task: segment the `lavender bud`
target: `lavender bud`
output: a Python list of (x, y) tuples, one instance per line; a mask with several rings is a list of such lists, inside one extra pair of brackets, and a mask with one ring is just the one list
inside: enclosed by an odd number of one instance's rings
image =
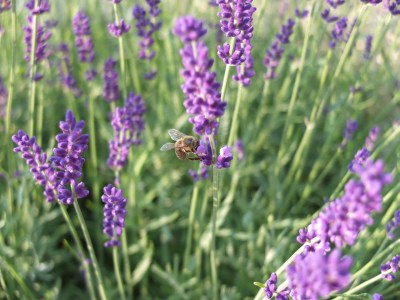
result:
[(220, 153), (218, 157), (216, 162), (216, 166), (218, 169), (225, 168), (229, 168), (232, 160), (233, 158), (232, 151), (231, 147), (227, 146), (225, 146), (220, 149)]
[(395, 275), (400, 269), (400, 255), (395, 255), (392, 259), (385, 263), (381, 265), (380, 270), (381, 270), (382, 278), (388, 281), (393, 281), (396, 277), (396, 275)]
[(39, 0), (38, 3), (37, 7), (35, 7), (35, 0), (29, 0), (27, 4), (24, 6), (29, 10), (30, 10), (33, 15), (40, 14), (42, 14), (50, 11), (50, 5), (48, 0)]
[(103, 70), (103, 98), (108, 102), (113, 102), (117, 101), (120, 96), (120, 93), (118, 83), (118, 74), (116, 70), (115, 69), (116, 65), (116, 61), (111, 58), (110, 58), (105, 62)]
[(395, 239), (396, 235), (399, 235), (400, 231), (400, 209), (394, 213), (394, 218), (391, 220), (389, 222), (386, 227), (386, 228), (388, 239), (392, 240)]
[(204, 27), (202, 21), (198, 20), (191, 16), (183, 16), (178, 19), (175, 24), (173, 31), (174, 34), (180, 38), (183, 43), (188, 43), (192, 42), (197, 41), (204, 35), (205, 35), (207, 31)]
[(369, 60), (370, 58), (371, 51), (372, 45), (373, 36), (372, 35), (368, 35), (366, 39), (365, 50), (364, 49), (364, 54), (363, 56), (365, 60)]
[(105, 205), (103, 209), (104, 214), (103, 229), (104, 233), (109, 236), (110, 240), (104, 243), (104, 247), (114, 247), (120, 245), (118, 238), (122, 233), (122, 231), (125, 225), (125, 219), (127, 211), (125, 209), (127, 201), (126, 198), (123, 197), (122, 190), (115, 188), (110, 184), (103, 188), (103, 194), (101, 198)]
[(115, 37), (121, 37), (121, 36), (129, 31), (131, 27), (129, 24), (125, 23), (125, 22), (122, 18), (119, 22), (115, 21), (115, 22), (108, 25), (108, 30), (111, 35)]

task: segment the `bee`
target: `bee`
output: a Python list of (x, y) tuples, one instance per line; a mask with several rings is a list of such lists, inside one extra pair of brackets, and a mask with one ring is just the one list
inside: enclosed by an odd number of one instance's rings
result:
[(190, 152), (194, 154), (199, 146), (199, 140), (196, 138), (182, 133), (176, 129), (171, 129), (167, 131), (171, 138), (176, 143), (165, 143), (159, 150), (164, 151), (175, 149), (175, 153), (177, 157), (181, 160), (189, 159), (190, 160), (200, 160), (199, 156), (194, 157), (190, 156)]

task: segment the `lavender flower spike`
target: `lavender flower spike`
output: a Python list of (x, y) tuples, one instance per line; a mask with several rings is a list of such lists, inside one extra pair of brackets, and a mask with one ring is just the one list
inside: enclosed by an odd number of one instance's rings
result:
[(396, 275), (395, 274), (400, 271), (400, 255), (395, 255), (393, 258), (384, 264), (381, 265), (380, 269), (382, 274), (382, 278), (388, 281), (393, 281), (396, 277)]
[(95, 58), (94, 46), (92, 42), (90, 26), (88, 17), (83, 11), (79, 11), (74, 17), (72, 22), (73, 30), (75, 37), (75, 44), (77, 49), (80, 62), (90, 64), (89, 70), (85, 71), (85, 78), (90, 81), (94, 79), (97, 73), (93, 68), (92, 64)]
[(122, 233), (122, 231), (125, 225), (125, 217), (127, 212), (125, 208), (127, 201), (122, 194), (122, 190), (115, 188), (110, 184), (103, 188), (104, 193), (101, 198), (105, 205), (103, 211), (104, 211), (103, 232), (109, 236), (110, 240), (104, 243), (104, 247), (115, 247), (120, 246), (120, 241), (119, 243), (118, 238)]
[(395, 239), (397, 232), (397, 236), (400, 236), (400, 209), (394, 213), (394, 218), (387, 224), (386, 228), (388, 239), (392, 239), (391, 240)]
[(58, 142), (57, 148), (54, 148), (53, 155), (50, 159), (57, 171), (57, 177), (60, 181), (60, 185), (58, 187), (58, 199), (64, 204), (71, 205), (74, 201), (74, 192), (77, 200), (86, 197), (89, 193), (83, 182), (80, 182), (79, 179), (82, 175), (82, 170), (84, 162), (83, 153), (87, 150), (88, 146), (89, 134), (81, 134), (85, 123), (83, 120), (77, 122), (71, 110), (67, 111), (65, 121), (61, 121), (59, 126), (62, 132), (56, 136), (57, 144)]
[[(137, 4), (134, 8), (132, 13), (136, 21), (136, 27), (138, 36), (142, 38), (138, 43), (140, 49), (139, 52), (139, 58), (143, 60), (152, 60), (157, 53), (149, 48), (154, 44), (153, 34), (160, 29), (161, 25), (161, 21), (155, 22), (156, 17), (160, 14), (160, 10), (158, 6), (160, 4), (160, 0), (146, 0), (148, 7), (149, 12), (147, 16), (146, 10), (141, 6)], [(145, 73), (144, 75), (145, 79), (150, 80), (154, 78), (156, 74), (155, 70)]]
[(115, 22), (108, 25), (108, 30), (111, 35), (115, 37), (120, 37), (124, 34), (125, 34), (130, 30), (131, 26), (128, 24), (122, 19), (119, 22), (119, 24), (116, 20)]
[(136, 95), (132, 92), (130, 92), (125, 102), (125, 107), (117, 107), (114, 113), (113, 112), (111, 123), (114, 130), (114, 136), (113, 140), (109, 141), (110, 154), (107, 163), (110, 168), (117, 170), (121, 170), (126, 163), (131, 145), (140, 145), (140, 135), (144, 128), (143, 115), (145, 111), (145, 105), (141, 97)]
[(103, 98), (108, 102), (113, 102), (117, 101), (120, 97), (120, 93), (118, 83), (118, 74), (115, 69), (116, 65), (116, 61), (111, 58), (110, 58), (105, 62), (103, 72), (103, 79), (104, 83), (103, 88)]
[(30, 167), (30, 170), (35, 180), (39, 185), (43, 186), (45, 190), (44, 195), (48, 202), (54, 202), (58, 195), (57, 190), (59, 183), (55, 170), (47, 161), (47, 157), (46, 153), (42, 151), (42, 149), (36, 142), (36, 138), (34, 137), (30, 138), (24, 131), (20, 130), (17, 134), (12, 136), (12, 141), (18, 145), (12, 150), (17, 153), (21, 153), (21, 156), (26, 162)]
[(294, 263), (287, 268), (287, 273), (288, 287), (291, 291), (291, 296), (296, 300), (306, 299), (313, 300), (317, 300), (326, 297), (334, 291), (339, 291), (347, 286), (350, 282), (350, 268), (352, 264), (352, 260), (351, 257), (341, 257), (341, 253), (339, 250), (335, 250), (329, 255), (325, 255), (321, 252), (312, 252), (305, 254), (299, 255), (295, 258)]
[(372, 44), (373, 37), (372, 35), (368, 35), (366, 38), (365, 49), (364, 54), (363, 56), (365, 60), (369, 60), (370, 59)]
[(184, 105), (188, 114), (190, 115), (189, 122), (194, 125), (194, 132), (199, 135), (203, 136), (216, 133), (219, 125), (217, 119), (223, 115), (226, 106), (226, 102), (222, 102), (219, 90), (220, 83), (216, 82), (216, 73), (210, 70), (213, 64), (213, 60), (208, 57), (208, 49), (204, 43), (198, 40), (205, 32), (201, 22), (190, 16), (186, 16), (177, 20), (174, 29), (174, 33), (180, 37), (185, 43), (184, 47), (180, 52), (184, 68), (181, 73), (185, 81), (181, 87), (186, 97)]

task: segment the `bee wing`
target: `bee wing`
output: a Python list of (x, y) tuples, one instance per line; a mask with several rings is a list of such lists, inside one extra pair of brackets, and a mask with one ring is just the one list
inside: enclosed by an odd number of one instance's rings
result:
[(162, 151), (166, 151), (171, 150), (175, 148), (175, 144), (173, 143), (166, 143), (159, 149)]
[(184, 134), (176, 129), (170, 129), (169, 131), (168, 129), (168, 133), (172, 139), (172, 140), (177, 141), (182, 138), (188, 135)]

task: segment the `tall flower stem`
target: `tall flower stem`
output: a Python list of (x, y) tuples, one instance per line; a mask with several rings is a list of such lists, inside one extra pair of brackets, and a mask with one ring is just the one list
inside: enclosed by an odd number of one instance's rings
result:
[(212, 222), (211, 235), (210, 260), (211, 268), (212, 290), (212, 299), (217, 300), (218, 298), (218, 275), (216, 261), (216, 222), (219, 205), (218, 189), (219, 185), (218, 171), (215, 164), (217, 157), (215, 141), (213, 135), (208, 136), (210, 142), (212, 153), (213, 160), (212, 171), (213, 180), (212, 191), (213, 199)]
[[(14, 159), (12, 159), (13, 151), (9, 150), (11, 141), (10, 134), (11, 115), (12, 109), (12, 105), (14, 96), (15, 78), (16, 49), (16, 0), (12, 0), (11, 25), (11, 42), (12, 46), (10, 73), (8, 89), (8, 97), (6, 110), (5, 123), (5, 127), (6, 133), (4, 137), (4, 145), (6, 146), (7, 152), (10, 156), (7, 160), (8, 160), (8, 168), (9, 174), (14, 174)], [(12, 215), (13, 203), (13, 190), (11, 184), (12, 184), (10, 179), (8, 179), (7, 184), (7, 194), (8, 204), (7, 206), (11, 215)]]
[[(307, 50), (309, 44), (309, 40), (311, 29), (311, 25), (313, 22), (313, 13), (315, 4), (315, 0), (311, 6), (310, 15), (308, 21), (301, 53), (300, 64), (299, 68), (297, 72), (290, 100), (286, 118), (285, 117), (285, 122), (280, 150), (285, 149), (284, 145), (286, 141), (290, 140), (293, 133), (293, 128), (294, 128), (293, 124), (290, 124), (291, 121), (299, 89), (301, 77), (303, 72)], [(278, 154), (278, 161), (282, 155), (282, 150)]]
[[(228, 84), (228, 80), (230, 71), (230, 65), (226, 64), (223, 80), (221, 90), (221, 100), (224, 101), (225, 101), (225, 97)], [(233, 52), (236, 39), (234, 38), (233, 37), (230, 43), (230, 54)]]
[[(118, 37), (119, 51), (120, 61), (120, 65), (122, 81), (122, 89), (124, 100), (127, 96), (127, 91), (125, 63), (124, 46), (123, 40), (123, 36), (119, 36), (121, 37)], [(119, 24), (120, 20), (117, 3), (116, 5), (114, 2), (113, 6), (116, 23)]]
[(235, 106), (232, 120), (231, 125), (228, 141), (228, 146), (232, 146), (233, 142), (233, 139), (236, 137), (238, 128), (238, 116), (241, 99), (242, 98), (243, 84), (241, 84), (239, 83), (238, 87), (237, 98), (235, 104)]
[[(36, 56), (36, 41), (37, 31), (38, 15), (33, 14), (32, 19), (32, 32), (31, 43), (30, 64), (29, 66), (30, 70), (29, 76), (31, 83), (30, 94), (29, 117), (29, 135), (32, 136), (34, 135), (34, 129), (35, 117), (34, 113), (35, 107), (36, 82), (35, 78), (36, 68), (35, 60)], [(33, 11), (37, 8), (39, 0), (35, 0), (34, 8)]]
[(197, 182), (194, 186), (191, 199), (190, 206), (189, 218), (188, 222), (189, 222), (187, 235), (185, 248), (184, 255), (184, 259), (183, 268), (184, 270), (188, 269), (189, 259), (191, 249), (192, 245), (193, 231), (195, 219), (195, 213), (197, 205), (198, 195), (199, 189), (198, 184)]
[[(125, 280), (128, 285), (128, 298), (133, 300), (131, 291), (132, 290), (131, 277), (130, 272), (131, 274), (131, 270), (129, 258), (128, 247), (126, 234), (126, 230), (123, 230), (121, 237), (122, 246), (122, 252), (124, 268), (124, 272)], [(115, 179), (116, 179), (118, 184), (116, 184), (117, 188), (121, 189), (120, 183), (120, 172), (117, 170), (115, 170), (114, 175)], [(134, 177), (133, 179), (134, 173), (134, 169), (130, 177), (132, 181), (132, 182), (130, 186), (134, 186), (136, 181)], [(135, 193), (131, 194), (130, 195), (130, 199), (132, 203), (133, 205), (135, 201)], [(119, 276), (121, 275), (117, 275), (115, 276)]]
[(89, 115), (88, 119), (89, 132), (89, 136), (91, 147), (89, 147), (90, 154), (90, 158), (92, 166), (91, 172), (93, 183), (93, 191), (94, 197), (95, 199), (99, 199), (99, 192), (100, 186), (98, 178), (98, 170), (97, 151), (96, 132), (94, 111), (95, 109), (94, 103), (94, 99), (93, 95), (89, 95)]
[(76, 230), (69, 216), (65, 207), (59, 201), (58, 203), (60, 208), (63, 216), (71, 233), (75, 243), (78, 249), (78, 252), (81, 258), (83, 267), (86, 275), (87, 277), (87, 282), (90, 295), (91, 299), (96, 299), (96, 297), (95, 293), (91, 276), (91, 272), (89, 266), (90, 265), (85, 262), (86, 258), (85, 253)]
[(72, 187), (72, 191), (74, 196), (74, 202), (73, 204), (78, 217), (79, 222), (84, 236), (87, 248), (88, 248), (89, 254), (93, 264), (94, 270), (98, 283), (98, 288), (101, 300), (105, 300), (107, 299), (101, 274), (96, 256), (94, 250), (92, 242), (84, 219), (78, 202), (76, 196), (75, 192)]
[(123, 289), (123, 285), (121, 277), (120, 267), (119, 266), (119, 262), (118, 247), (113, 247), (113, 257), (114, 269), (118, 287), (119, 293), (121, 298), (120, 299), (124, 300), (126, 299), (125, 294)]

